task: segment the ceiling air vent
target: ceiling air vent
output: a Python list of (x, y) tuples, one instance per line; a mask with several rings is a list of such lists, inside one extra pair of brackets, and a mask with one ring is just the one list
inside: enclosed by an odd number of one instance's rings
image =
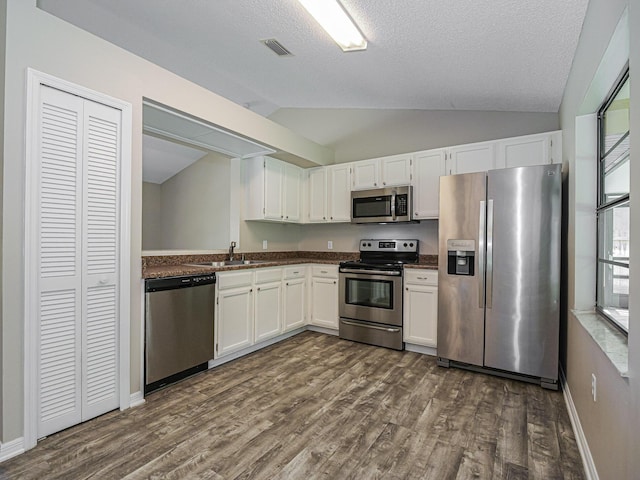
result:
[(261, 40), (261, 44), (262, 43), (279, 56), (292, 56), (293, 54), (286, 48), (276, 39), (267, 39), (265, 40)]

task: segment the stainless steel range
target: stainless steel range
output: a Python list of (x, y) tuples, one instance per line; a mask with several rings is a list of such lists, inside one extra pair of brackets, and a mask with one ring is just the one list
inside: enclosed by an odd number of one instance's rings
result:
[(403, 300), (402, 289), (403, 265), (407, 263), (417, 263), (419, 256), (418, 239), (362, 239), (360, 243), (360, 261), (342, 262), (339, 270), (340, 274), (339, 313), (340, 317), (339, 334), (341, 338), (399, 350), (404, 350), (403, 335)]

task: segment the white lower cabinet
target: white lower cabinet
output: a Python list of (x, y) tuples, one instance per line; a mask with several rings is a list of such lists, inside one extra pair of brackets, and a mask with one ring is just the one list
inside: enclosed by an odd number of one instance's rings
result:
[(312, 266), (310, 287), (311, 305), (310, 323), (314, 325), (338, 330), (338, 267), (333, 265), (324, 265), (322, 266)]
[(269, 339), (278, 335), (282, 332), (282, 268), (275, 269), (257, 269), (255, 272), (254, 289), (255, 293), (254, 324), (254, 343)]
[(413, 344), (431, 347), (436, 347), (437, 337), (437, 316), (438, 304), (437, 271), (433, 270), (411, 269), (405, 269), (404, 286), (404, 342)]
[(306, 322), (306, 295), (307, 287), (306, 274), (307, 268), (303, 266), (298, 266), (294, 267), (289, 267), (284, 269), (282, 290), (283, 308), (283, 333), (304, 326)]
[(306, 322), (307, 267), (301, 265), (287, 268), (265, 268), (251, 269), (233, 272), (217, 272), (217, 291), (215, 324), (216, 352), (216, 359), (278, 336), (283, 333), (304, 326)]
[[(216, 356), (220, 357), (253, 345), (253, 286), (250, 278), (254, 275), (249, 271), (249, 284), (235, 287), (224, 287), (220, 285), (225, 275), (237, 275), (232, 273), (217, 276), (218, 289), (215, 332), (216, 342)], [(248, 275), (244, 271), (241, 275)]]

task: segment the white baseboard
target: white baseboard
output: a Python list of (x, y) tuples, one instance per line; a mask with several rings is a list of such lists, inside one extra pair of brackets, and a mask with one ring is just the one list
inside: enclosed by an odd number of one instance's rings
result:
[(579, 451), (580, 452), (587, 480), (600, 480), (583, 430), (580, 421), (576, 408), (571, 395), (570, 390), (562, 367), (560, 370), (560, 380), (568, 412), (573, 429)]
[(412, 352), (423, 354), (431, 356), (437, 356), (437, 348), (407, 343), (405, 343), (405, 350)]
[(24, 439), (21, 437), (6, 443), (0, 443), (0, 463), (21, 454), (25, 452), (24, 443)]
[(298, 334), (306, 330), (306, 327), (301, 327), (278, 336), (250, 346), (216, 359), (208, 361), (208, 368), (210, 369), (254, 352), (271, 345)]
[(130, 403), (129, 407), (131, 408), (139, 406), (145, 403), (144, 395), (142, 391), (137, 391), (139, 392), (132, 393), (130, 396)]

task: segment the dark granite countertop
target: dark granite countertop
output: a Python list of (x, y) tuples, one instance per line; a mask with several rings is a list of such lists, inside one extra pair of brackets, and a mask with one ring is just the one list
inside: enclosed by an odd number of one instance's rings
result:
[[(329, 264), (338, 265), (341, 261), (356, 260), (360, 257), (358, 252), (295, 252), (253, 252), (244, 254), (246, 259), (260, 262), (246, 265), (206, 266), (196, 266), (191, 264), (206, 262), (218, 262), (226, 260), (227, 254), (175, 255), (151, 256), (142, 256), (142, 278), (145, 279), (204, 274), (212, 272), (221, 272), (302, 264)], [(404, 266), (408, 268), (417, 268), (437, 270), (437, 255), (420, 255), (419, 263)], [(238, 257), (244, 255), (240, 253)]]

